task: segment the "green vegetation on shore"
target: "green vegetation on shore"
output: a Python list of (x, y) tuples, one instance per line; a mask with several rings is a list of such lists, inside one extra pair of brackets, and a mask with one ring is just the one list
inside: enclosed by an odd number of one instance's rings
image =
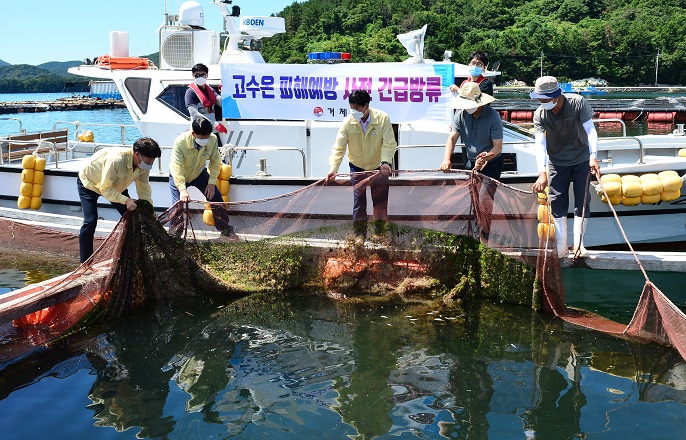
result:
[[(364, 0), (309, 0), (291, 4), (280, 13), (286, 20), (287, 33), (265, 40), (263, 54), (268, 62), (304, 63), (310, 51), (343, 51), (352, 53), (353, 62), (403, 61), (408, 56), (395, 35), (428, 26), (425, 41), (425, 58), (440, 60), (447, 49), (453, 52), (453, 60), (464, 63), (473, 50), (480, 49), (487, 51), (492, 62), (501, 61), (501, 74), (496, 83), (517, 79), (531, 84), (541, 73), (555, 75), (563, 81), (599, 76), (614, 86), (652, 85), (656, 82), (674, 85), (686, 84), (686, 4), (680, 0)], [(85, 83), (83, 78), (66, 74), (67, 64), (78, 66), (77, 62), (49, 63), (37, 67), (25, 65), (0, 65), (0, 93), (64, 91), (66, 82)], [(249, 5), (245, 5), (245, 14), (250, 14)], [(156, 63), (157, 54), (151, 57)]]

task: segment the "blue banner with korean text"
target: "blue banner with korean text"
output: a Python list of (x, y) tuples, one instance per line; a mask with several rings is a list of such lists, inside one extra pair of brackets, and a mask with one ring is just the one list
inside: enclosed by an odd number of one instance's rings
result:
[(430, 121), (450, 123), (451, 115), (449, 104), (453, 97), (449, 89), (454, 80), (453, 63), (419, 64), (387, 63), (365, 63), (306, 65), (262, 64), (243, 64), (221, 63), (223, 117), (227, 119), (309, 120), (332, 121), (342, 121), (349, 113), (348, 97), (353, 90), (366, 89), (372, 97), (371, 106), (389, 114), (392, 122)]

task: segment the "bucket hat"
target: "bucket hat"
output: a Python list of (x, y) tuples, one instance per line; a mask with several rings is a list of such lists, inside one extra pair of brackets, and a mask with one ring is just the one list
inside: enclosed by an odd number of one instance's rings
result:
[(467, 82), (459, 89), (458, 96), (454, 98), (451, 104), (451, 108), (456, 109), (471, 109), (486, 105), (496, 100), (497, 99), (489, 95), (481, 92), (478, 84), (474, 82)]
[(534, 90), (530, 94), (531, 99), (548, 99), (555, 98), (561, 95), (562, 91), (556, 78), (552, 76), (544, 76), (536, 79)]

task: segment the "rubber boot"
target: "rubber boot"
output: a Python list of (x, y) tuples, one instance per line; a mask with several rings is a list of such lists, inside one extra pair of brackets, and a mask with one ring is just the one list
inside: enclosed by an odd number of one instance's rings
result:
[(555, 229), (555, 234), (557, 245), (558, 258), (562, 258), (568, 251), (567, 240), (567, 217), (557, 218), (553, 217), (553, 221)]
[(579, 250), (579, 256), (584, 257), (588, 255), (587, 251), (583, 245), (583, 234), (586, 230), (588, 222), (588, 218), (584, 218), (575, 216), (574, 218), (573, 231), (573, 244), (572, 253), (576, 255), (578, 248)]

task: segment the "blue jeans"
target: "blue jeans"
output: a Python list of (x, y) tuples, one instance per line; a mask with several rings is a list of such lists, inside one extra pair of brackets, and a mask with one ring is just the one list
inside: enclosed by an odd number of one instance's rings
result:
[(587, 184), (587, 180), (590, 169), (589, 161), (584, 162), (570, 166), (556, 166), (550, 162), (550, 170), (549, 193), (553, 217), (558, 218), (566, 218), (569, 204), (569, 189), (571, 181), (574, 195), (574, 216), (581, 217), (584, 207), (584, 200), (587, 199), (586, 208), (586, 217), (590, 216), (590, 192)]
[(389, 178), (380, 174), (372, 178), (370, 173), (360, 173), (366, 170), (349, 163), (351, 174), (351, 184), (353, 187), (353, 221), (355, 232), (359, 235), (366, 235), (366, 224), (368, 219), (366, 190), (368, 186), (370, 187), (373, 206), (373, 215), (376, 223), (388, 221), (387, 211), (389, 191)]
[[(212, 210), (216, 229), (222, 232), (229, 232), (233, 231), (233, 227), (229, 223), (228, 209), (218, 206), (212, 205)], [(193, 180), (185, 183), (187, 188), (194, 187), (204, 193), (209, 181), (209, 174), (207, 169), (203, 169), (199, 176)], [(171, 173), (169, 181), (172, 200), (172, 205), (180, 200), (180, 192), (174, 182)], [(170, 230), (175, 230), (180, 227), (183, 220), (182, 216), (178, 215), (173, 215)], [(215, 184), (215, 192), (210, 202), (223, 202), (223, 198), (217, 186)]]
[[(80, 259), (81, 263), (85, 262), (93, 253), (93, 241), (97, 225), (98, 217), (98, 211), (97, 202), (101, 195), (89, 189), (84, 187), (79, 177), (77, 175), (77, 188), (81, 204), (84, 217), (83, 223), (79, 235)], [(127, 208), (125, 204), (110, 202), (113, 207), (123, 216), (127, 212)], [(125, 196), (129, 197), (128, 188), (121, 193)]]

